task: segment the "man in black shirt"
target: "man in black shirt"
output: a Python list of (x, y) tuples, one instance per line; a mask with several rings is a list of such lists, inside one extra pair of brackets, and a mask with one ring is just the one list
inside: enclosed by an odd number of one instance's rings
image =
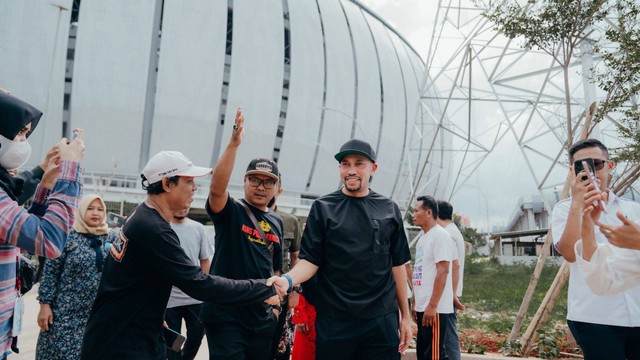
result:
[[(312, 205), (303, 235), (299, 261), (293, 269), (275, 282), (278, 287), (290, 291), (292, 285), (304, 282), (317, 273), (316, 305), (317, 359), (377, 359), (384, 360), (398, 358), (398, 352), (405, 352), (411, 337), (411, 317), (407, 300), (407, 280), (404, 264), (411, 259), (399, 209), (393, 201), (369, 189), (369, 180), (376, 170), (375, 153), (369, 144), (361, 140), (353, 139), (344, 144), (335, 156), (338, 161), (343, 188), (318, 199)], [(398, 306), (401, 313), (400, 324), (398, 320)]]
[(142, 183), (148, 195), (144, 203), (139, 205), (123, 226), (119, 239), (110, 246), (96, 298), (92, 308), (83, 339), (81, 359), (164, 359), (163, 320), (172, 285), (176, 286), (190, 296), (199, 300), (224, 303), (261, 303), (265, 298), (276, 305), (279, 301), (274, 289), (266, 285), (264, 280), (231, 280), (215, 276), (208, 276), (187, 257), (169, 223), (175, 213), (190, 207), (196, 187), (194, 177), (209, 175), (211, 169), (196, 167), (182, 153), (171, 151), (163, 151), (151, 158), (143, 170)]
[[(265, 159), (255, 159), (251, 161), (245, 173), (244, 182), (244, 199), (236, 200), (229, 195), (227, 188), (234, 165), (237, 150), (241, 144), (244, 131), (244, 118), (240, 109), (238, 109), (230, 142), (217, 163), (211, 180), (210, 193), (206, 209), (215, 226), (215, 254), (212, 262), (211, 273), (233, 279), (267, 278), (282, 269), (282, 221), (279, 215), (266, 207), (277, 191), (275, 186), (279, 179), (277, 166), (273, 161)], [(279, 306), (272, 308), (264, 304), (255, 304), (226, 306), (204, 302), (200, 317), (206, 328), (210, 359), (260, 359), (265, 360), (269, 357), (272, 339), (276, 326), (278, 316), (281, 310)]]

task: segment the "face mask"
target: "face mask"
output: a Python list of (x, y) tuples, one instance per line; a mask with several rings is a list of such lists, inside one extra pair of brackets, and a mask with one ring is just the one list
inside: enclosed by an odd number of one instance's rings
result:
[(31, 145), (26, 141), (14, 142), (0, 135), (0, 166), (7, 170), (19, 168), (27, 162), (31, 153)]

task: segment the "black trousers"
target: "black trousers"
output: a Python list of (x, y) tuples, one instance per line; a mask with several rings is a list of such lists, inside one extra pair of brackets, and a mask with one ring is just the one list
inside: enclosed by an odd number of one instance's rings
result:
[(167, 359), (172, 360), (191, 360), (195, 358), (199, 349), (205, 333), (204, 325), (199, 321), (199, 313), (203, 304), (190, 305), (168, 308), (165, 313), (165, 320), (170, 329), (174, 330), (181, 333), (182, 318), (186, 325), (186, 340), (181, 352), (175, 352), (169, 349), (166, 350)]
[(417, 312), (418, 331), (416, 353), (418, 360), (442, 360), (449, 359), (445, 347), (447, 339), (447, 325), (453, 323), (449, 317), (455, 318), (455, 314), (436, 314), (435, 323), (433, 326), (421, 326), (424, 312)]
[(274, 313), (266, 320), (240, 320), (224, 314), (219, 314), (215, 320), (204, 322), (206, 331), (209, 350), (209, 360), (268, 360), (271, 353), (272, 338), (276, 328), (277, 319)]
[(398, 329), (399, 325), (399, 316), (397, 312), (387, 314), (365, 320), (343, 320), (318, 315), (316, 319), (316, 359), (321, 360), (381, 360), (400, 359), (400, 354), (398, 353), (399, 341)]
[(626, 327), (596, 324), (567, 320), (568, 325), (575, 339), (582, 349), (585, 360), (597, 360), (604, 359), (609, 360), (640, 359), (640, 327)]

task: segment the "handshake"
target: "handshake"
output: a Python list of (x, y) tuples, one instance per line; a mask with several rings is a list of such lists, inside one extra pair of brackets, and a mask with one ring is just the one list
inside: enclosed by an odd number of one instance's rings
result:
[(280, 276), (273, 276), (266, 281), (266, 286), (275, 286), (277, 294), (272, 296), (264, 301), (266, 303), (273, 306), (279, 305), (284, 297), (287, 294), (290, 287), (294, 287), (289, 276), (285, 274), (286, 275)]

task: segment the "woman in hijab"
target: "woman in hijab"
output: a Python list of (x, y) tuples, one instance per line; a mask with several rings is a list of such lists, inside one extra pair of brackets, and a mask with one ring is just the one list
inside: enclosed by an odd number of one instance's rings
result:
[(16, 270), (18, 263), (18, 254), (22, 250), (35, 255), (53, 258), (60, 255), (73, 221), (76, 206), (81, 194), (82, 168), (80, 164), (84, 152), (83, 131), (78, 129), (79, 138), (69, 143), (63, 138), (58, 145), (58, 153), (49, 163), (41, 182), (36, 188), (32, 206), (27, 210), (15, 202), (22, 190), (22, 183), (10, 176), (8, 170), (18, 168), (27, 162), (32, 150), (27, 139), (37, 125), (42, 115), (39, 110), (11, 95), (0, 92), (0, 284), (0, 360), (5, 359), (12, 349), (17, 352), (16, 340), (21, 319), (22, 299), (19, 295), (19, 284), (16, 280)]
[(118, 236), (115, 231), (109, 232), (106, 221), (106, 209), (104, 201), (97, 195), (85, 195), (80, 202), (75, 223), (66, 243), (64, 252), (60, 257), (46, 261), (39, 291), (40, 310), (37, 321), (41, 331), (38, 338), (36, 353), (36, 359), (79, 359), (83, 335), (92, 305), (95, 299), (108, 246)]

